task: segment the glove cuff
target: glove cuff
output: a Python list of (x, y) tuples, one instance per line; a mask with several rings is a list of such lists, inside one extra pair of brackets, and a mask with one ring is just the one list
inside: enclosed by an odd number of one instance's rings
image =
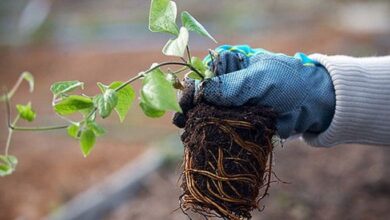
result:
[(318, 54), (314, 54), (309, 57), (322, 64), (330, 74), (335, 89), (336, 99), (336, 106), (334, 116), (328, 129), (319, 134), (305, 133), (303, 135), (304, 140), (310, 145), (322, 147), (328, 147), (340, 144), (349, 143), (353, 143), (390, 146), (390, 56), (385, 57), (367, 58), (355, 58), (344, 56), (329, 56)]

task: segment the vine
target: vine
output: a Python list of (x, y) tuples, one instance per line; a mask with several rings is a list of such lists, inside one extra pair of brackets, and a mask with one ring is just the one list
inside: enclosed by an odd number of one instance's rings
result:
[[(136, 97), (136, 93), (131, 85), (134, 81), (142, 80), (142, 86), (140, 90), (139, 105), (147, 117), (157, 118), (162, 116), (168, 111), (182, 112), (175, 91), (183, 88), (177, 75), (186, 71), (186, 77), (200, 80), (204, 80), (213, 76), (213, 72), (209, 70), (200, 58), (191, 56), (189, 44), (189, 32), (194, 32), (200, 35), (207, 37), (216, 42), (206, 29), (187, 11), (181, 12), (181, 28), (177, 23), (177, 9), (175, 1), (165, 0), (152, 0), (149, 15), (149, 31), (154, 32), (162, 32), (174, 36), (165, 45), (162, 50), (163, 54), (170, 57), (176, 57), (177, 61), (172, 61), (152, 64), (150, 68), (137, 74), (126, 81), (114, 81), (108, 85), (98, 82), (100, 93), (93, 96), (76, 93), (84, 88), (84, 83), (77, 80), (57, 82), (53, 84), (50, 89), (53, 95), (52, 106), (55, 113), (64, 120), (64, 124), (52, 126), (32, 127), (21, 127), (17, 125), (19, 120), (34, 121), (37, 115), (30, 101), (26, 105), (16, 104), (17, 115), (12, 120), (11, 100), (23, 81), (29, 84), (30, 92), (34, 91), (34, 76), (28, 72), (23, 72), (10, 91), (4, 90), (4, 95), (0, 97), (0, 102), (5, 102), (7, 118), (8, 134), (4, 152), (4, 155), (0, 155), (0, 176), (6, 176), (14, 172), (18, 161), (16, 157), (9, 154), (13, 133), (17, 131), (47, 131), (59, 129), (66, 129), (69, 136), (79, 141), (82, 153), (86, 157), (90, 154), (96, 144), (96, 138), (104, 134), (105, 130), (97, 121), (98, 116), (105, 119), (115, 111), (119, 117), (120, 123), (124, 121)], [(78, 121), (71, 120), (68, 116), (81, 113), (82, 119)], [(169, 67), (169, 70), (164, 70), (163, 67)]]

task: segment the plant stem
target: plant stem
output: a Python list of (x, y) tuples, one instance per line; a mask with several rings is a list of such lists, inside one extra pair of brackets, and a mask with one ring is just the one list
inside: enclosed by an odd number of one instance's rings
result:
[(138, 75), (130, 79), (114, 90), (117, 92), (122, 89), (129, 84), (143, 77), (144, 75), (149, 73), (161, 67), (171, 65), (176, 65), (185, 66), (189, 68), (196, 73), (203, 79), (205, 78), (199, 72), (199, 71), (190, 64), (182, 62), (165, 62), (157, 65), (144, 72), (139, 73)]
[[(184, 66), (189, 68), (196, 73), (203, 79), (205, 78), (199, 73), (199, 71), (194, 68), (191, 64), (183, 62), (163, 62), (151, 68), (144, 72), (140, 72), (137, 76), (131, 78), (125, 82), (120, 86), (115, 89), (114, 91), (117, 92), (124, 88), (128, 85), (137, 80), (143, 77), (144, 77), (144, 75), (149, 73), (161, 67), (171, 65), (175, 65)], [(98, 109), (96, 106), (86, 118), (87, 119), (88, 119), (94, 114), (95, 114)]]
[(38, 127), (17, 127), (15, 126), (20, 117), (19, 113), (18, 115), (12, 123), (11, 122), (11, 112), (9, 98), (7, 95), (5, 100), (6, 102), (6, 110), (8, 129), (11, 131), (46, 131), (60, 129), (64, 129), (68, 127), (69, 125), (50, 126)]
[(217, 52), (213, 50), (209, 49), (209, 54), (211, 59), (211, 63), (213, 67), (212, 71), (214, 74), (215, 75), (216, 75), (217, 65), (216, 61), (217, 63), (219, 59), (219, 56)]
[(6, 100), (11, 98), (15, 93), (19, 87), (20, 85), (23, 81), (24, 76), (23, 75), (25, 74), (20, 75), (17, 81), (9, 92), (5, 93), (4, 95), (0, 97), (0, 101), (6, 101)]
[(9, 127), (13, 130), (18, 131), (47, 131), (54, 130), (65, 129), (69, 127), (69, 125), (58, 125), (60, 126), (55, 126), (39, 127), (17, 127), (13, 126)]
[(188, 67), (186, 66), (173, 72), (170, 73), (173, 74), (175, 75), (184, 71), (188, 69)]
[(186, 48), (188, 60), (189, 63), (191, 63), (191, 55), (190, 50), (188, 45), (187, 44)]
[(125, 82), (120, 86), (115, 89), (115, 92), (117, 92), (124, 88), (125, 87), (129, 84), (143, 77), (142, 71), (141, 73), (140, 73), (136, 76), (132, 78), (131, 78), (127, 81)]
[(211, 63), (214, 64), (215, 60), (214, 62), (214, 53), (215, 55), (214, 50), (213, 52), (210, 48), (209, 50), (209, 55), (211, 59)]
[[(6, 145), (5, 150), (5, 156), (8, 156), (8, 154), (10, 146), (13, 133), (13, 129), (10, 127), (8, 127), (8, 133)], [(16, 124), (20, 117), (19, 114), (10, 125), (12, 126)], [(8, 100), (8, 97), (5, 99)]]
[(7, 140), (5, 150), (5, 155), (7, 158), (9, 150), (12, 137), (13, 131), (12, 129), (9, 129), (8, 132)]
[[(94, 108), (85, 119), (89, 119), (89, 118), (93, 116), (91, 115), (94, 115), (98, 109), (99, 108), (95, 107)], [(115, 91), (117, 92), (116, 89)]]

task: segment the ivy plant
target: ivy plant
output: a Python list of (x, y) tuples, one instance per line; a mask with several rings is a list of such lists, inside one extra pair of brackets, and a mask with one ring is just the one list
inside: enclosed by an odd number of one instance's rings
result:
[[(171, 37), (162, 49), (163, 54), (175, 60), (159, 63), (153, 63), (150, 68), (137, 74), (126, 81), (115, 81), (107, 85), (97, 82), (100, 93), (93, 96), (88, 96), (80, 92), (84, 89), (84, 83), (77, 80), (71, 81), (65, 81), (53, 83), (50, 89), (53, 95), (52, 104), (54, 112), (66, 123), (58, 126), (36, 127), (23, 127), (17, 126), (18, 120), (34, 121), (37, 115), (32, 106), (31, 102), (16, 105), (16, 117), (11, 119), (11, 99), (24, 80), (29, 84), (30, 92), (34, 91), (34, 76), (28, 72), (22, 73), (12, 89), (4, 91), (4, 95), (0, 97), (0, 101), (5, 102), (7, 109), (8, 135), (4, 155), (0, 155), (0, 176), (5, 176), (10, 174), (14, 171), (18, 161), (16, 157), (9, 154), (13, 131), (48, 131), (58, 129), (64, 129), (70, 137), (78, 141), (83, 155), (88, 156), (93, 149), (97, 138), (107, 132), (98, 122), (98, 118), (104, 119), (110, 116), (115, 112), (119, 118), (120, 122), (124, 121), (136, 98), (136, 93), (131, 84), (141, 79), (142, 85), (139, 94), (139, 106), (147, 117), (157, 118), (162, 116), (168, 111), (182, 112), (176, 96), (176, 90), (183, 88), (178, 77), (179, 73), (186, 73), (187, 77), (200, 80), (212, 77), (212, 73), (200, 58), (191, 56), (189, 44), (189, 33), (193, 32), (211, 39), (216, 42), (207, 30), (187, 11), (181, 12), (181, 27), (177, 23), (177, 7), (175, 1), (165, 0), (151, 0), (149, 16), (149, 31), (154, 32), (168, 33)], [(79, 113), (83, 118), (78, 121), (74, 121), (67, 117)]]

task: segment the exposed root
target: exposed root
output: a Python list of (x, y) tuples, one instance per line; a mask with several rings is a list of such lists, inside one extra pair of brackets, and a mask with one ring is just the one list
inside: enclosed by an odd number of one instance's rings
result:
[(273, 148), (272, 138), (275, 133), (275, 122), (276, 114), (269, 109), (257, 106), (243, 106), (239, 108), (227, 108), (211, 106), (201, 102), (187, 114), (188, 120), (182, 138), (184, 145), (184, 157), (182, 181), (181, 186), (184, 192), (180, 199), (180, 206), (183, 212), (190, 210), (200, 214), (206, 218), (215, 216), (230, 220), (250, 219), (252, 210), (257, 209), (261, 210), (258, 202), (267, 195), (271, 184)]

